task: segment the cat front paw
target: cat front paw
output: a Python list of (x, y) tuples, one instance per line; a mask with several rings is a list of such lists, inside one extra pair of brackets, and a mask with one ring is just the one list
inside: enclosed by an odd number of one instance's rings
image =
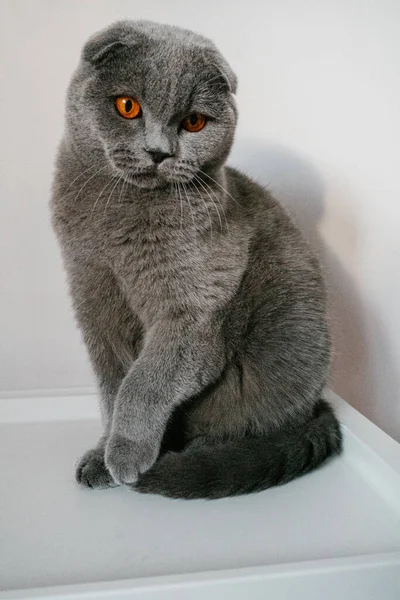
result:
[(82, 486), (94, 489), (103, 489), (109, 487), (115, 487), (115, 483), (110, 473), (105, 464), (104, 455), (104, 449), (96, 448), (87, 451), (81, 458), (76, 469), (76, 481)]
[(159, 449), (158, 445), (152, 442), (144, 441), (136, 442), (117, 434), (113, 434), (109, 439), (106, 447), (105, 458), (105, 464), (116, 484), (133, 484), (138, 478), (139, 474), (148, 470), (154, 463), (158, 457)]

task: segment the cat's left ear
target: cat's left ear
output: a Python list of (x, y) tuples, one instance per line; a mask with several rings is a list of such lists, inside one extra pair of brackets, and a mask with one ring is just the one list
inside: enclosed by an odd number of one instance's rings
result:
[(83, 60), (87, 61), (96, 66), (118, 53), (123, 48), (128, 46), (128, 33), (126, 25), (124, 22), (119, 22), (93, 35), (84, 46), (82, 53)]
[(237, 77), (228, 63), (224, 60), (218, 67), (223, 77), (226, 82), (230, 92), (233, 94), (236, 94), (238, 82)]
[(236, 94), (238, 82), (237, 77), (227, 61), (225, 59), (218, 51), (212, 51), (211, 61), (220, 74), (230, 93)]

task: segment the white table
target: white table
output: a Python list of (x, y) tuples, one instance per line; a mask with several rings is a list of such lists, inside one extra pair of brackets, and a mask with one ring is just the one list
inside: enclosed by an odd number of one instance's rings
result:
[(74, 464), (83, 451), (96, 441), (100, 430), (94, 396), (0, 399), (0, 589), (4, 598), (100, 598), (191, 599), (242, 599), (259, 598), (309, 600), (400, 600), (400, 446), (342, 400), (330, 394), (344, 429), (345, 449), (343, 456), (330, 462), (317, 471), (287, 485), (250, 496), (213, 501), (177, 501), (154, 496), (142, 496), (124, 488), (95, 491), (82, 489), (74, 481)]

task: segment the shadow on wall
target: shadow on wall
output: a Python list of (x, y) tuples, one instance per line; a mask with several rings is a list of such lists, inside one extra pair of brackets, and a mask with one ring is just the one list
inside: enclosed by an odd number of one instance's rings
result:
[[(390, 350), (377, 316), (367, 307), (358, 293), (355, 284), (337, 257), (325, 243), (319, 232), (319, 225), (324, 215), (324, 186), (323, 181), (310, 163), (283, 147), (262, 145), (257, 141), (240, 139), (235, 143), (230, 162), (268, 188), (279, 201), (283, 204), (305, 234), (310, 244), (319, 256), (326, 275), (329, 297), (329, 315), (334, 351), (330, 385), (339, 394), (369, 418), (395, 437), (395, 431), (390, 429), (391, 404), (396, 396), (399, 382), (395, 380), (395, 370), (391, 368)], [(353, 259), (357, 257), (357, 233), (352, 222), (346, 221), (339, 225), (348, 228), (347, 234), (352, 244)], [(385, 377), (384, 386), (380, 380)], [(381, 373), (383, 364), (385, 373)]]

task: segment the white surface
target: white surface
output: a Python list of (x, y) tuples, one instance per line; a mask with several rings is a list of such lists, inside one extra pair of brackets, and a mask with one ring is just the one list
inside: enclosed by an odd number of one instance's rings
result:
[(76, 0), (1, 0), (0, 5), (0, 54), (2, 58), (0, 219), (1, 329), (0, 388), (8, 391), (93, 385), (84, 350), (72, 322), (57, 246), (49, 227), (47, 208), (54, 152), (62, 131), (65, 89), (86, 37), (118, 17), (149, 18), (194, 28), (214, 38), (239, 74), (240, 124), (231, 162), (268, 184), (295, 214), (315, 248), (321, 252), (332, 291), (332, 321), (336, 350), (333, 388), (400, 441), (400, 312), (397, 307), (400, 294), (400, 241), (400, 189), (399, 166), (400, 112), (398, 108), (400, 93), (400, 3), (396, 0), (253, 0), (249, 2), (227, 0), (150, 0), (140, 3), (129, 0)]
[(298, 563), (268, 567), (255, 567), (230, 571), (211, 572), (179, 576), (171, 576), (124, 580), (118, 582), (76, 585), (0, 593), (1, 600), (23, 600), (27, 599), (60, 600), (119, 600), (127, 598), (153, 600), (217, 600), (225, 599), (234, 600), (370, 600), (398, 600), (400, 582), (399, 555), (376, 555), (345, 559)]
[[(297, 599), (322, 597), (310, 595), (310, 590), (325, 590), (324, 600), (337, 599), (332, 593), (341, 593), (340, 600), (385, 600), (394, 598), (400, 587), (400, 446), (338, 398), (335, 402), (345, 430), (345, 456), (329, 463), (320, 470), (287, 485), (255, 495), (211, 502), (169, 500), (153, 496), (142, 496), (123, 488), (98, 491), (83, 490), (73, 481), (73, 465), (81, 453), (97, 440), (99, 423), (86, 418), (92, 414), (94, 399), (83, 398), (82, 420), (71, 421), (65, 406), (70, 399), (55, 397), (44, 422), (24, 422), (22, 402), (0, 400), (0, 525), (1, 539), (0, 588), (8, 590), (66, 586), (56, 590), (18, 592), (17, 597), (66, 594), (103, 593), (119, 598), (124, 588), (128, 595), (148, 591), (150, 598), (184, 598), (183, 590), (191, 588), (196, 598), (230, 597), (235, 598), (254, 598), (261, 590), (275, 592), (274, 599), (286, 598), (284, 590), (296, 583)], [(18, 422), (13, 422), (12, 406), (15, 402), (20, 413)], [(348, 595), (357, 582), (359, 595)], [(91, 583), (89, 587), (71, 588), (67, 586)], [(30, 400), (43, 408), (44, 399)], [(76, 418), (81, 417), (75, 398)], [(107, 587), (98, 582), (117, 582)], [(235, 595), (228, 594), (234, 582)]]

